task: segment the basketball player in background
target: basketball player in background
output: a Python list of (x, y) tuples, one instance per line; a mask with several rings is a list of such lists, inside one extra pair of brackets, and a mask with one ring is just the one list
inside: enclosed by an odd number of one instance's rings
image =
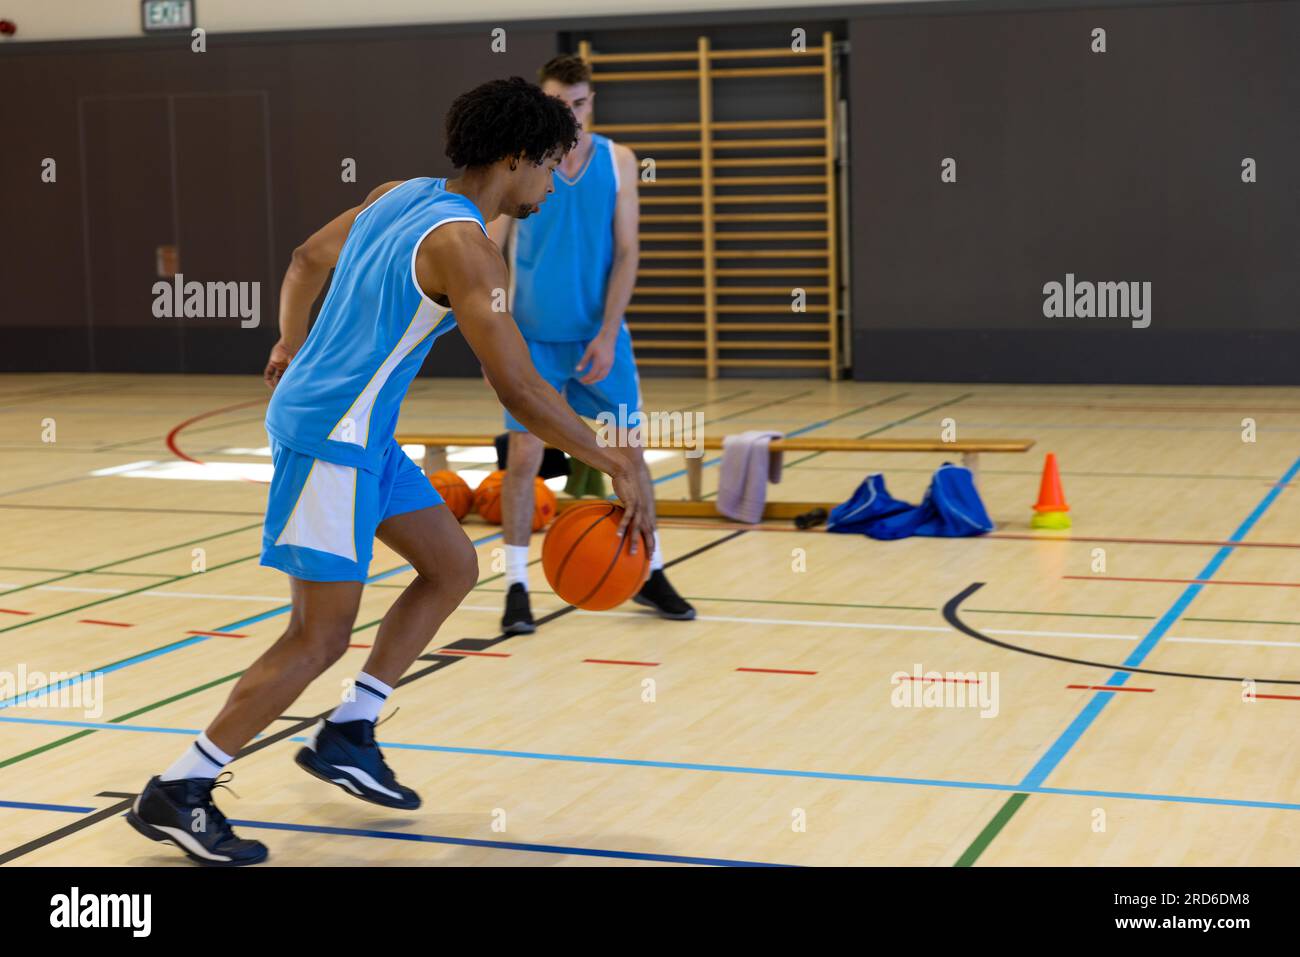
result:
[[(561, 100), (571, 111), (579, 127), (578, 140), (555, 171), (555, 192), (539, 215), (524, 220), (505, 216), (489, 224), (489, 234), (510, 255), (511, 309), (539, 374), (566, 399), (575, 412), (590, 419), (607, 412), (620, 424), (641, 408), (639, 379), (624, 313), (632, 295), (638, 263), (637, 159), (631, 150), (589, 130), (594, 94), (589, 66), (579, 57), (561, 54), (538, 70), (541, 90)], [(546, 443), (506, 409), (505, 422), (509, 434), (505, 477), (501, 492), (507, 587), (502, 627), (506, 633), (534, 633), (528, 589), (528, 551), (534, 512), (534, 486)], [(677, 593), (664, 574), (662, 554), (656, 532), (649, 579), (633, 600), (672, 620), (694, 619), (696, 610)]]
[[(136, 830), (154, 840), (174, 843), (196, 863), (223, 866), (255, 864), (268, 857), (262, 842), (238, 838), (210, 796), (238, 751), (287, 710), (308, 686), (347, 651), (376, 537), (399, 554), (417, 573), (382, 619), (374, 644), (348, 698), (319, 723), (295, 760), (304, 770), (363, 800), (398, 810), (418, 808), (419, 795), (399, 783), (374, 741), (375, 719), (399, 680), (477, 581), (476, 550), (442, 499), (394, 439), (400, 404), (435, 339), (458, 325), (505, 408), (539, 437), (609, 474), (626, 510), (619, 534), (631, 535), (629, 552), (653, 546), (653, 492), (641, 455), (598, 444), (595, 434), (533, 368), (526, 345), (510, 315), (492, 308), (508, 280), (503, 256), (485, 232), (488, 219), (534, 216), (552, 190), (553, 171), (578, 138), (575, 120), (566, 106), (519, 77), (486, 83), (456, 99), (446, 118), (446, 153), (463, 175), (453, 180), (422, 178), (386, 183), (310, 237), (294, 254), (281, 289), (279, 339), (264, 374), (274, 391), (266, 417), (274, 468), (265, 523), (261, 563), (289, 574), (293, 610), (284, 634), (245, 671), (218, 715), (174, 763), (149, 781), (125, 817)], [(331, 288), (308, 335), (309, 312), (334, 267)]]

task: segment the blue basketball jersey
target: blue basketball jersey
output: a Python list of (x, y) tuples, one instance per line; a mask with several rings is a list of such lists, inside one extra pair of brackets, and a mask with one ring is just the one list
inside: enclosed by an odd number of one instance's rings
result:
[(469, 221), (486, 231), (479, 209), (468, 198), (445, 190), (445, 180), (425, 177), (408, 180), (389, 191), (357, 215), (343, 247), (327, 297), (303, 347), (292, 360), (272, 396), (265, 421), (268, 432), (287, 447), (325, 461), (379, 473), (384, 451), (395, 431), (400, 404), (436, 338), (456, 326), (453, 312), (427, 298), (415, 279), (415, 253), (425, 237), (444, 223)]
[(554, 174), (555, 190), (542, 205), (539, 212), (517, 222), (511, 252), (511, 312), (522, 334), (527, 340), (549, 342), (591, 340), (599, 331), (603, 320), (608, 279), (614, 256), (613, 224), (619, 180), (612, 141), (602, 135), (591, 133), (592, 146), (588, 161), (574, 179), (568, 181), (557, 168)]

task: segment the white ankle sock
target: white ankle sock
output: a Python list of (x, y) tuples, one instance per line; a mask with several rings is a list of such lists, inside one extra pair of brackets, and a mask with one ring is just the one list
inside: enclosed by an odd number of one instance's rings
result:
[(651, 560), (651, 570), (658, 570), (664, 568), (664, 563), (660, 545), (660, 536), (657, 529), (654, 534), (654, 541), (655, 545)]
[(234, 759), (212, 743), (204, 732), (195, 740), (181, 757), (160, 776), (162, 781), (196, 778), (214, 778)]
[(328, 720), (334, 723), (362, 720), (376, 721), (384, 704), (394, 688), (362, 671), (357, 677), (352, 688), (353, 700), (345, 701), (330, 714)]
[(506, 544), (505, 549), (506, 566), (505, 577), (507, 591), (511, 584), (518, 582), (528, 588), (528, 546), (517, 546)]

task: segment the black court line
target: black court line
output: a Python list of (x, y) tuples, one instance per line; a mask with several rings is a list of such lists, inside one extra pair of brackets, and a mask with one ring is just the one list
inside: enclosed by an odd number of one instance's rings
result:
[[(130, 806), (136, 795), (128, 794), (119, 802), (0, 854), (0, 866), (54, 843), (125, 811)], [(331, 712), (333, 708), (310, 718), (290, 718), (294, 723), (288, 727), (256, 740), (239, 751), (234, 760), (238, 760), (306, 730)], [(406, 675), (396, 684), (399, 688), (460, 661), (467, 660), (462, 656), (427, 655), (417, 660), (433, 660), (429, 666)], [(679, 564), (745, 534), (747, 530), (742, 528), (664, 563), (666, 568)], [(537, 620), (539, 626), (577, 610), (576, 606), (569, 605)], [(483, 642), (483, 647), (489, 647), (519, 636), (503, 633), (492, 639), (461, 639)], [(100, 796), (118, 797), (125, 792), (101, 792)]]
[[(427, 835), (416, 835), (409, 832), (280, 823), (231, 819), (230, 823), (237, 826), (335, 835), (410, 841), (410, 840), (447, 845), (594, 857), (717, 866), (800, 867), (795, 865), (732, 859), (660, 854), (655, 853), (517, 842), (493, 841), (477, 839)], [(103, 791), (96, 796), (134, 799), (135, 795), (124, 792)]]
[(121, 813), (129, 807), (136, 796), (131, 794), (127, 798), (105, 808), (87, 815), (73, 823), (11, 850), (0, 854), (0, 865), (4, 865), (21, 856), (55, 841), (71, 835)]
[(1004, 649), (1028, 655), (1106, 670), (1172, 677), (1237, 682), (1251, 681), (1256, 683), (1290, 685), (1300, 685), (1300, 680), (1261, 678), (1186, 673), (1140, 668), (1081, 659), (1050, 653), (1012, 644), (989, 637), (964, 624), (957, 616), (957, 609), (963, 601), (984, 586), (984, 582), (975, 582), (948, 601), (942, 609), (943, 616), (952, 627), (973, 638)]

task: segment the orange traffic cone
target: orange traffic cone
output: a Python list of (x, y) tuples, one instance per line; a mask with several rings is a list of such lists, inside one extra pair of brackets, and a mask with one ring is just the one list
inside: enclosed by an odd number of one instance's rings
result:
[(1066, 529), (1071, 527), (1071, 521), (1054, 453), (1047, 453), (1041, 482), (1038, 502), (1033, 506), (1035, 513), (1031, 521), (1031, 528)]

